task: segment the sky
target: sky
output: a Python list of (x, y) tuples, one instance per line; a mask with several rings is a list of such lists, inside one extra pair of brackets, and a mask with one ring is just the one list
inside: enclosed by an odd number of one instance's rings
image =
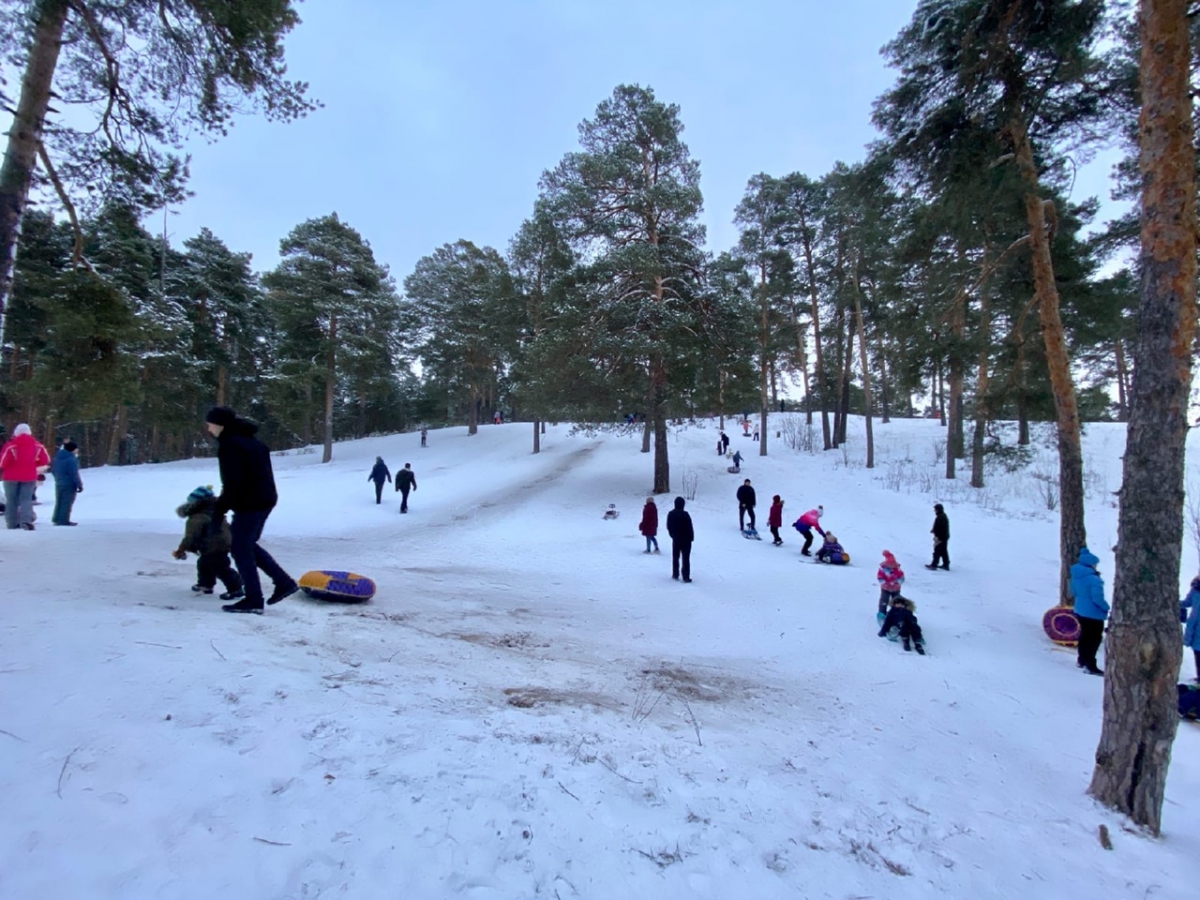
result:
[[(226, 139), (190, 144), (192, 198), (168, 217), (167, 229), (174, 246), (206, 226), (235, 250), (252, 252), (257, 270), (277, 264), (279, 240), (305, 219), (335, 212), (363, 235), (400, 283), (419, 259), (443, 244), (464, 239), (503, 250), (533, 206), (540, 175), (578, 147), (578, 126), (622, 82), (649, 85), (660, 100), (679, 105), (691, 154), (700, 161), (709, 249), (721, 251), (736, 242), (733, 213), (750, 176), (801, 171), (818, 178), (840, 160), (856, 162), (875, 135), (870, 122), (871, 102), (894, 81), (879, 52), (909, 19), (916, 4), (907, 0), (738, 0), (666, 0), (651, 4), (626, 0), (556, 0), (413, 2), (386, 0), (306, 0), (298, 7), (303, 21), (286, 40), (290, 76), (307, 81), (323, 108), (287, 126), (244, 116)], [(1084, 178), (1076, 198), (1106, 190)], [(160, 232), (163, 221), (156, 216), (147, 226)]]

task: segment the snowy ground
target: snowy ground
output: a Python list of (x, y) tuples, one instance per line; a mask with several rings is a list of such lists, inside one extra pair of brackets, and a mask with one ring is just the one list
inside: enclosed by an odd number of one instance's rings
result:
[[(1040, 615), (1055, 600), (1057, 525), (1029, 475), (997, 475), (985, 493), (939, 480), (933, 446), (944, 434), (933, 421), (877, 422), (878, 468), (863, 469), (861, 437), (843, 453), (801, 454), (774, 443), (767, 459), (729, 428), (759, 495), (762, 526), (772, 493), (785, 497), (787, 522), (818, 502), (855, 563), (839, 570), (800, 561), (794, 530), (781, 548), (742, 539), (736, 528), (735, 479), (715, 453), (715, 422), (683, 429), (672, 440), (673, 487), (696, 475), (694, 585), (671, 582), (669, 555), (645, 556), (636, 528), (652, 470), (636, 436), (574, 436), (553, 427), (534, 457), (528, 424), (434, 431), (425, 450), (413, 434), (341, 444), (327, 467), (313, 454), (279, 455), (275, 463), (282, 499), (263, 541), (290, 571), (346, 567), (376, 578), (380, 596), (361, 608), (290, 599), (261, 617), (226, 615), (189, 591), (195, 566), (169, 558), (182, 530), (172, 511), (195, 485), (217, 480), (214, 461), (87, 471), (74, 528), (0, 533), (0, 791), (0, 897), (7, 898), (616, 898), (1194, 898), (1200, 881), (1200, 727), (1181, 725), (1171, 769), (1161, 841), (1135, 834), (1085, 796), (1100, 725), (1101, 685), (1043, 637)], [(1123, 432), (1115, 426), (1088, 428), (1089, 532), (1110, 584)], [(875, 566), (884, 547), (900, 557), (930, 648), (923, 659), (875, 636)], [(394, 493), (377, 508), (366, 475), (377, 453), (394, 469), (411, 460), (419, 480), (409, 516), (399, 516)], [(934, 499), (944, 499), (952, 522), (952, 573), (925, 571)], [(1110, 852), (1096, 838), (1101, 823), (1113, 834)], [(619, 520), (601, 520), (608, 503), (619, 504)]]

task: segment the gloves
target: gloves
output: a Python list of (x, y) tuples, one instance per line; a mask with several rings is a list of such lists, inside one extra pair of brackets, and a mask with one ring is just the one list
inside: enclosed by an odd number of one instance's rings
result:
[(173, 557), (178, 560), (186, 560), (188, 554), (182, 549), (178, 548), (171, 553)]

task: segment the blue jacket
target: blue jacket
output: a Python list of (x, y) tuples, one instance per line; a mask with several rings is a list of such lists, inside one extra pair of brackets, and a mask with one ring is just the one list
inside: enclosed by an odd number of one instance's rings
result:
[(1075, 598), (1074, 611), (1077, 616), (1091, 619), (1106, 620), (1110, 608), (1104, 597), (1104, 582), (1096, 570), (1099, 560), (1086, 546), (1080, 550), (1079, 561), (1070, 568), (1070, 579), (1071, 591)]
[(1200, 577), (1192, 581), (1191, 589), (1181, 605), (1184, 609), (1191, 609), (1187, 620), (1184, 631), (1184, 645), (1192, 650), (1200, 651)]
[(70, 490), (78, 492), (83, 487), (79, 472), (79, 463), (74, 453), (60, 447), (53, 460), (51, 466), (51, 473), (55, 480), (57, 490)]

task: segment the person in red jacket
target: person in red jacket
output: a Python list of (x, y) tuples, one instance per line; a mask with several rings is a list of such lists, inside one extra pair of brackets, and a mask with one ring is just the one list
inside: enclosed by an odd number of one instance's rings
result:
[(644, 506), (641, 521), (639, 525), (639, 530), (646, 539), (646, 548), (644, 553), (648, 554), (652, 552), (656, 553), (660, 552), (656, 536), (658, 525), (658, 516), (657, 507), (653, 497), (648, 497)]
[(812, 530), (814, 529), (824, 537), (825, 533), (818, 521), (823, 515), (823, 505), (819, 505), (817, 508), (807, 511), (794, 523), (794, 527), (805, 537), (805, 543), (801, 551), (801, 555), (810, 556), (810, 548), (814, 540)]
[(49, 455), (45, 447), (33, 437), (29, 425), (23, 423), (16, 426), (12, 437), (0, 451), (0, 464), (5, 494), (5, 518), (8, 529), (34, 530), (33, 494), (36, 488), (38, 475), (44, 473), (50, 465)]
[(782, 515), (784, 502), (779, 495), (773, 495), (773, 502), (768, 515), (768, 526), (773, 537), (773, 545), (783, 545), (779, 532), (779, 530), (782, 525)]

